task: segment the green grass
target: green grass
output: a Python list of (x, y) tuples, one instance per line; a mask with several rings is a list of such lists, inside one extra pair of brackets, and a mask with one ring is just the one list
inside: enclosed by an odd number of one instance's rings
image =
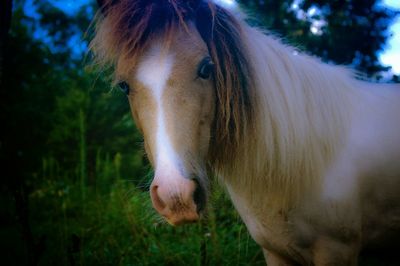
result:
[[(120, 157), (101, 163), (95, 184), (87, 185), (82, 190), (82, 181), (77, 177), (75, 182), (68, 178), (47, 175), (30, 195), (31, 224), (35, 239), (44, 239), (44, 250), (40, 257), (40, 265), (181, 265), (265, 265), (261, 250), (250, 237), (244, 225), (231, 205), (225, 193), (218, 186), (213, 190), (211, 198), (212, 203), (205, 218), (200, 223), (177, 227), (173, 227), (164, 222), (153, 210), (148, 192), (141, 190), (134, 184), (118, 176)], [(57, 175), (57, 171), (52, 170), (51, 175)]]

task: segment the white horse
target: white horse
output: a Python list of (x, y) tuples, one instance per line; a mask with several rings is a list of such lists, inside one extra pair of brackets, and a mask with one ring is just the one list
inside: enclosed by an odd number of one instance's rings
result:
[(356, 265), (359, 252), (367, 248), (386, 248), (397, 244), (400, 236), (400, 89), (398, 85), (379, 85), (356, 80), (350, 71), (342, 67), (327, 65), (312, 57), (305, 55), (252, 27), (220, 6), (205, 0), (119, 0), (115, 1), (102, 1), (96, 35), (91, 45), (98, 63), (115, 67), (116, 80), (127, 93), (135, 121), (144, 136), (146, 152), (156, 172), (150, 190), (154, 208), (171, 224), (176, 225), (197, 220), (205, 207), (208, 187), (207, 171), (211, 171), (220, 178), (252, 236), (264, 251), (268, 265)]

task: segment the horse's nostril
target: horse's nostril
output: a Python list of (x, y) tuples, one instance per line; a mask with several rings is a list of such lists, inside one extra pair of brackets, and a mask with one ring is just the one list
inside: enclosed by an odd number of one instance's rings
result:
[[(201, 192), (198, 188), (198, 184), (193, 180), (181, 177), (176, 177), (168, 179), (169, 176), (156, 176), (154, 179), (150, 189), (150, 192), (154, 209), (161, 215), (165, 217), (168, 222), (173, 225), (177, 225), (185, 223), (197, 221), (199, 218), (199, 211), (203, 208)], [(161, 177), (165, 178), (160, 181)]]
[(166, 203), (162, 200), (158, 194), (158, 185), (157, 187), (156, 185), (151, 187), (151, 196), (153, 200), (153, 204), (155, 209), (159, 212), (160, 212), (165, 209), (166, 205)]

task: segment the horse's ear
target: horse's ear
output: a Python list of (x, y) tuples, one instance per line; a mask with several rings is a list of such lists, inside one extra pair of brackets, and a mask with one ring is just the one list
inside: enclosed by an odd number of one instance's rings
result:
[(99, 9), (104, 16), (107, 12), (109, 7), (116, 3), (117, 1), (115, 0), (97, 0), (97, 2)]

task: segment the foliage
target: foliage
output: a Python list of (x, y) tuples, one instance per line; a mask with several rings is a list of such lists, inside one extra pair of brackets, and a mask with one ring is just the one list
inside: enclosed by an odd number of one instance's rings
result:
[(382, 50), (388, 37), (387, 29), (393, 19), (398, 13), (380, 5), (381, 1), (371, 0), (339, 0), (335, 1), (323, 0), (298, 0), (294, 1), (278, 0), (268, 0), (264, 1), (252, 0), (241, 0), (240, 2), (255, 15), (251, 17), (265, 27), (285, 38), (292, 44), (302, 46), (304, 50), (320, 57), (326, 61), (332, 61), (338, 64), (351, 65), (370, 76), (388, 68), (380, 65), (377, 52)]
[(107, 169), (95, 186), (86, 187), (86, 199), (83, 199), (79, 184), (66, 178), (60, 179), (61, 173), (57, 171), (42, 171), (46, 178), (30, 195), (31, 208), (37, 211), (31, 215), (31, 222), (36, 225), (34, 233), (37, 238), (42, 239), (46, 250), (39, 262), (43, 265), (93, 264), (126, 265), (263, 265), (264, 261), (261, 251), (250, 237), (221, 189), (215, 190), (213, 194), (213, 206), (204, 222), (200, 224), (189, 225), (182, 227), (172, 227), (164, 222), (153, 212), (149, 198), (148, 193), (136, 188), (132, 182), (117, 178), (118, 165), (111, 161), (98, 160), (95, 165), (99, 169)]

